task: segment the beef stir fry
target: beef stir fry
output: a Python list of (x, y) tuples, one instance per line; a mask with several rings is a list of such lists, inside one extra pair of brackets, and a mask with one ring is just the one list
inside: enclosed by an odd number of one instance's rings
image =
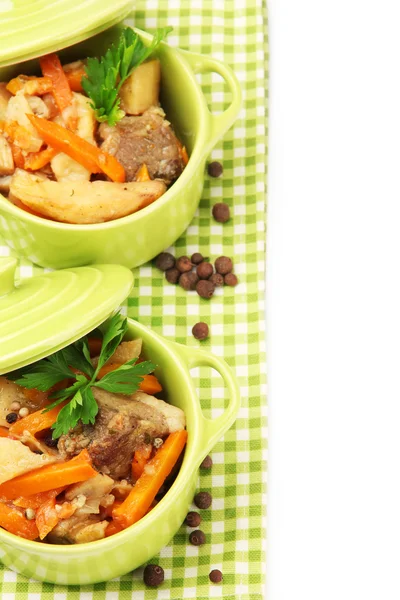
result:
[(151, 46), (146, 47), (132, 29), (126, 28), (122, 33), (118, 44), (111, 47), (104, 56), (77, 61), (63, 66), (55, 53), (39, 59), (42, 76), (27, 76), (22, 74), (7, 82), (0, 83), (0, 191), (17, 206), (33, 214), (57, 221), (75, 224), (92, 224), (113, 220), (133, 213), (158, 199), (181, 174), (188, 160), (187, 152), (178, 139), (159, 102), (161, 75), (160, 61), (152, 54), (168, 30), (157, 31)]
[(109, 321), (101, 336), (99, 331), (34, 364), (0, 378), (0, 526), (21, 537), (56, 544), (83, 543), (101, 539), (118, 532), (136, 522), (154, 507), (173, 481), (187, 437), (184, 411), (154, 396), (163, 389), (153, 372), (155, 365), (141, 358), (142, 340), (122, 341), (128, 325), (117, 315)]

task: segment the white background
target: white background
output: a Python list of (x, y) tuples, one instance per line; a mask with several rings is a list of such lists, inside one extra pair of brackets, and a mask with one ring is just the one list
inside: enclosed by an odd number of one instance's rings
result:
[(268, 600), (398, 600), (400, 596), (400, 2), (396, 0), (269, 0), (270, 38), (270, 91), (268, 255), (267, 321), (268, 325), (269, 413)]

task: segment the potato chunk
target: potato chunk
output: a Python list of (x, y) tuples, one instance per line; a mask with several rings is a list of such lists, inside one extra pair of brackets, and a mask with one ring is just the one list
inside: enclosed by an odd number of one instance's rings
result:
[(135, 69), (122, 86), (120, 91), (121, 107), (128, 115), (139, 115), (143, 113), (152, 106), (158, 106), (160, 85), (161, 71), (160, 62), (156, 59), (144, 63)]
[(3, 135), (0, 134), (0, 176), (11, 175), (14, 171), (14, 162), (10, 145), (9, 144)]
[(4, 120), (5, 118), (6, 113), (9, 99), (10, 99), (12, 95), (11, 94), (6, 88), (6, 83), (2, 82), (1, 84), (0, 82), (0, 120)]

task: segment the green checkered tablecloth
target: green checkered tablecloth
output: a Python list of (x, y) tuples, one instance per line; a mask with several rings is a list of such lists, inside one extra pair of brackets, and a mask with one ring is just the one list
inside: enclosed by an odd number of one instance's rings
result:
[[(234, 126), (212, 152), (212, 159), (220, 161), (224, 167), (223, 177), (216, 179), (207, 177), (200, 207), (187, 231), (171, 250), (177, 255), (199, 251), (213, 259), (222, 254), (233, 256), (240, 283), (236, 288), (220, 288), (210, 302), (165, 282), (161, 273), (149, 264), (137, 270), (135, 287), (126, 305), (128, 314), (169, 339), (194, 346), (199, 344), (191, 335), (192, 325), (201, 319), (209, 323), (212, 337), (201, 345), (225, 359), (235, 371), (241, 388), (242, 404), (236, 423), (211, 452), (214, 463), (211, 471), (201, 471), (198, 488), (211, 491), (213, 498), (212, 508), (201, 513), (208, 543), (196, 548), (188, 543), (188, 529), (183, 525), (171, 542), (155, 559), (165, 570), (165, 583), (155, 590), (144, 587), (141, 568), (117, 580), (85, 587), (66, 587), (30, 581), (5, 568), (0, 568), (0, 600), (160, 600), (190, 598), (201, 600), (217, 597), (228, 599), (257, 600), (262, 598), (265, 566), (266, 444), (266, 362), (264, 332), (265, 237), (266, 223), (266, 75), (267, 55), (266, 8), (262, 0), (137, 0), (131, 22), (147, 31), (170, 24), (174, 29), (168, 40), (169, 44), (204, 54), (210, 54), (233, 67), (242, 85), (244, 100), (243, 107)], [(207, 416), (217, 416), (224, 408), (225, 390), (218, 374), (203, 367), (193, 371)], [(226, 107), (227, 100), (222, 82), (217, 76), (203, 76), (202, 85), (213, 110), (219, 111)], [(211, 215), (211, 206), (222, 199), (231, 206), (232, 219), (224, 225), (215, 222)], [(32, 276), (42, 270), (22, 260), (19, 271), (20, 278)], [(211, 584), (208, 577), (210, 569), (221, 569), (224, 577), (222, 585)], [(11, 252), (0, 239), (0, 256)]]

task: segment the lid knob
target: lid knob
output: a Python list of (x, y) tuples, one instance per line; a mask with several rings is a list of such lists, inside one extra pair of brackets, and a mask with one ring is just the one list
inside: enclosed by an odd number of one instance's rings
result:
[(0, 260), (0, 296), (8, 294), (14, 289), (14, 283), (15, 273), (17, 265), (17, 259), (13, 257), (2, 257)]

